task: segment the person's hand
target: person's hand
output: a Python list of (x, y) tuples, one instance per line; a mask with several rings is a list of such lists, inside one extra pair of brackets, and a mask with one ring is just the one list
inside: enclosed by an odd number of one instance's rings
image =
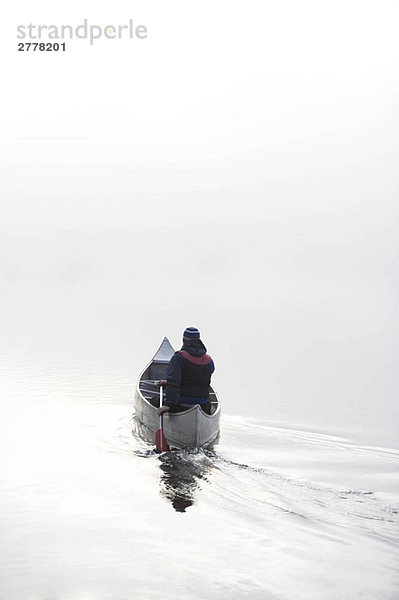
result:
[(158, 415), (159, 417), (162, 413), (167, 412), (170, 410), (170, 407), (165, 405), (160, 407), (157, 410)]
[(167, 380), (159, 380), (158, 379), (157, 384), (159, 387), (164, 386), (167, 384)]

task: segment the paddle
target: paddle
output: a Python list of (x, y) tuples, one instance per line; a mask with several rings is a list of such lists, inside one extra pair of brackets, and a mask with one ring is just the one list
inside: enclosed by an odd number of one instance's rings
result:
[[(160, 428), (155, 434), (155, 441), (158, 452), (162, 452), (169, 451), (169, 447), (166, 439), (163, 433), (163, 414), (160, 414)], [(160, 389), (160, 408), (163, 404), (163, 387), (161, 384)]]

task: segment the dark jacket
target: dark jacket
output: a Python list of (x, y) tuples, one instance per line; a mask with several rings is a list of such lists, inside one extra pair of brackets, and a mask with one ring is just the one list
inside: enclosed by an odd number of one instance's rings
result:
[(176, 352), (171, 359), (168, 365), (167, 372), (166, 397), (164, 404), (174, 409), (180, 402), (181, 397), (197, 398), (204, 400), (209, 399), (209, 388), (211, 376), (215, 368), (213, 361), (210, 356), (206, 354), (206, 348), (200, 339), (184, 340), (181, 351)]

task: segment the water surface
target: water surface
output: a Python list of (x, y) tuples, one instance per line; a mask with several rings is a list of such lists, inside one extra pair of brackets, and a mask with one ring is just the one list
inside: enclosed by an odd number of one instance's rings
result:
[(85, 363), (61, 361), (56, 355), (28, 360), (27, 353), (11, 353), (7, 368), (2, 371), (2, 419), (0, 424), (1, 474), (0, 518), (2, 530), (0, 596), (9, 600), (74, 599), (118, 600), (155, 598), (282, 598), (346, 598), (395, 599), (398, 594), (399, 525), (398, 504), (399, 450), (362, 444), (349, 438), (308, 428), (299, 430), (293, 423), (282, 427), (263, 419), (223, 414), (221, 442), (211, 451), (179, 451), (159, 456), (135, 435), (131, 401), (134, 378), (126, 364)]

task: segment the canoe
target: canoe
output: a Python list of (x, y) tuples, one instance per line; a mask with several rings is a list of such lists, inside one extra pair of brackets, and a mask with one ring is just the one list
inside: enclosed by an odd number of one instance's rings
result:
[[(169, 414), (164, 412), (163, 421), (163, 431), (169, 446), (180, 448), (195, 447), (209, 447), (217, 440), (220, 430), (220, 404), (214, 389), (210, 387), (211, 414), (206, 414), (198, 404), (182, 412)], [(167, 338), (165, 337), (155, 355), (139, 376), (135, 391), (134, 403), (136, 431), (145, 439), (150, 442), (155, 442), (155, 433), (160, 427), (157, 409), (151, 402), (159, 395), (159, 389), (156, 382), (161, 379), (166, 379), (167, 366), (175, 351)]]

